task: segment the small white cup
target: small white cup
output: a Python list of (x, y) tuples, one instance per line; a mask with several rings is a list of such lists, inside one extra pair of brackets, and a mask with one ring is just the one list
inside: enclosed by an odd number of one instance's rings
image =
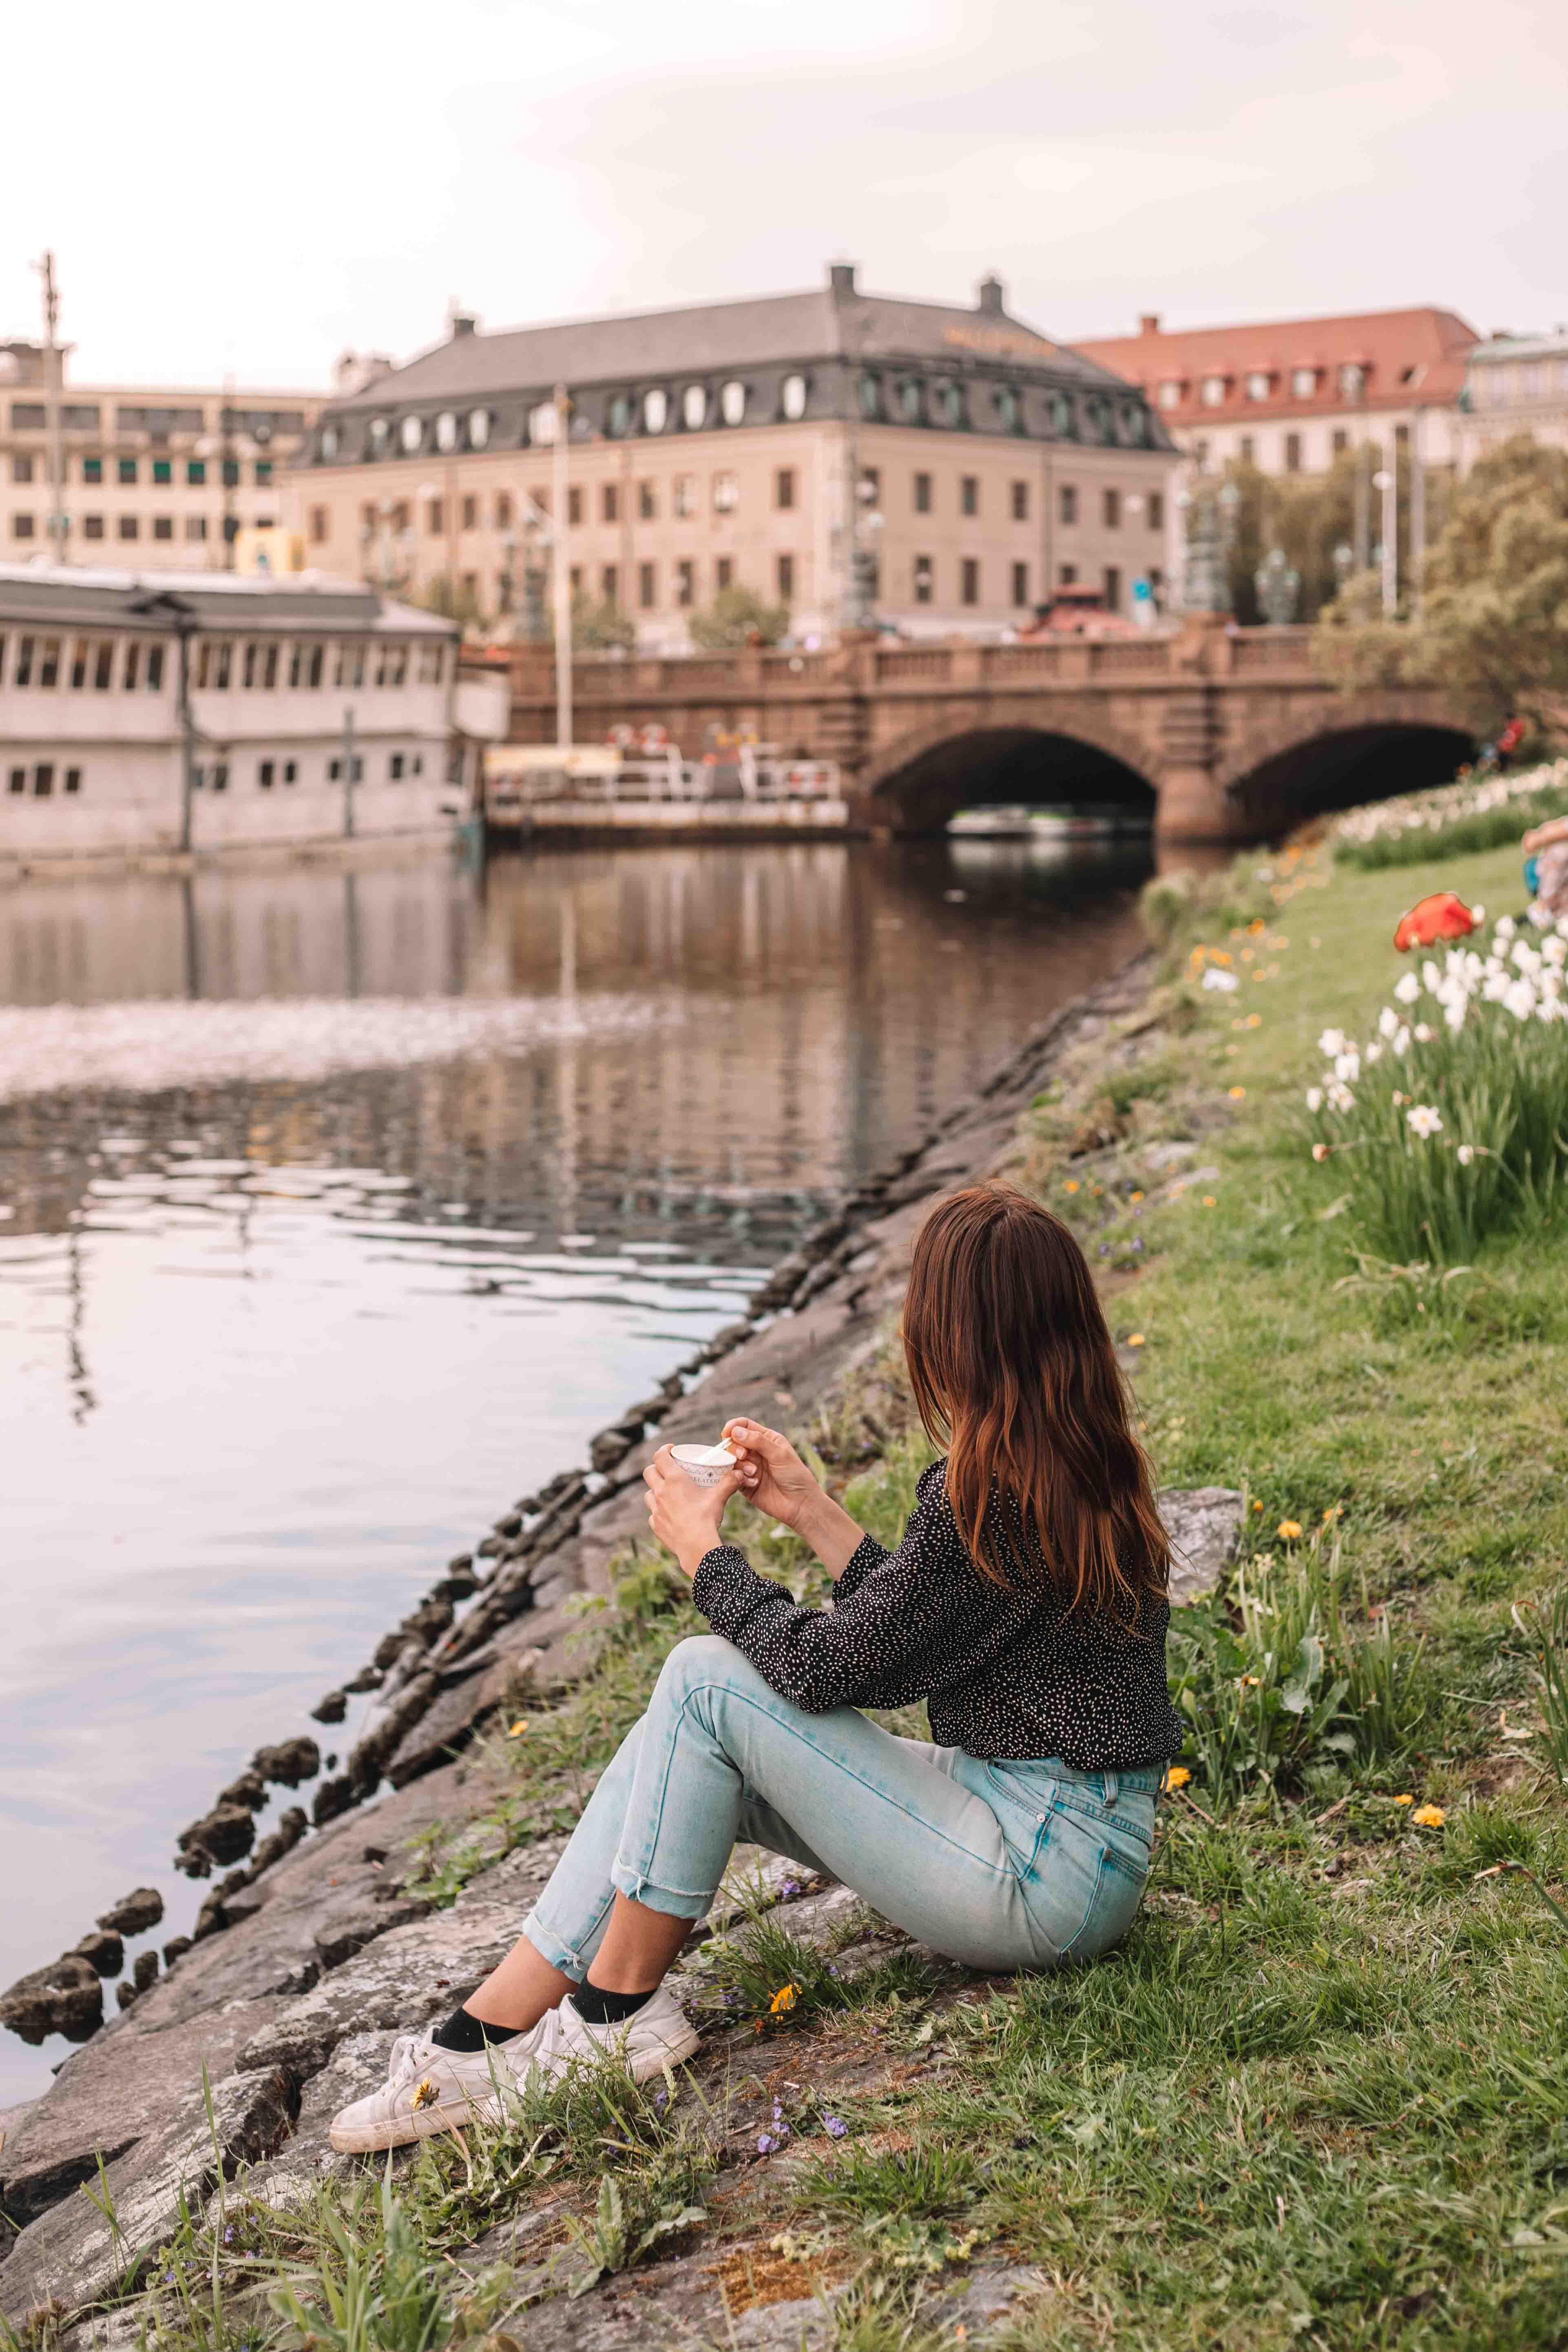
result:
[(675, 1445), (670, 1449), (672, 1457), (688, 1477), (700, 1486), (710, 1486), (716, 1485), (735, 1466), (736, 1457), (727, 1446)]

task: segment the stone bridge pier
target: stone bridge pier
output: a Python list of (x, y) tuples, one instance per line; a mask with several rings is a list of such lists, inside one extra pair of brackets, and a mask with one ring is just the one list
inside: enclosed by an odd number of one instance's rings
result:
[[(660, 723), (689, 756), (700, 751), (711, 729), (749, 730), (790, 755), (837, 761), (858, 830), (892, 835), (938, 832), (959, 807), (1010, 803), (1114, 804), (1147, 814), (1164, 842), (1239, 842), (1269, 836), (1310, 814), (1446, 780), (1474, 748), (1471, 738), (1432, 687), (1343, 695), (1313, 670), (1307, 628), (1237, 629), (1205, 615), (1149, 636), (891, 645), (867, 634), (810, 654), (758, 649), (674, 658), (595, 656), (575, 664), (574, 737), (582, 742), (604, 740), (614, 725)], [(547, 650), (520, 646), (511, 652), (511, 740), (544, 743), (555, 739), (553, 672)]]

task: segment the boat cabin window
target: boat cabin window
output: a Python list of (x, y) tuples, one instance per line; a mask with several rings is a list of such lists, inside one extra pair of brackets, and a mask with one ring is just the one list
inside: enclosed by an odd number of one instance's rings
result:
[(31, 682), (34, 664), (35, 640), (29, 634), (18, 637), (14, 681), (16, 688), (26, 688)]
[(242, 663), (242, 686), (244, 689), (251, 689), (256, 686), (259, 649), (255, 641), (247, 641), (244, 646)]
[(72, 690), (79, 690), (85, 687), (90, 651), (89, 641), (79, 637), (75, 642), (69, 680)]
[(61, 660), (62, 642), (60, 638), (46, 636), (40, 640), (40, 654), (37, 684), (40, 688), (52, 689), (58, 685)]
[(164, 648), (162, 644), (153, 644), (147, 647), (146, 672), (146, 688), (149, 692), (161, 691), (163, 677)]
[(115, 648), (112, 639), (99, 642), (96, 651), (93, 678), (94, 688), (98, 691), (107, 691), (111, 688)]
[(439, 644), (421, 647), (418, 677), (420, 684), (440, 684), (443, 675), (445, 647)]
[(289, 689), (298, 689), (301, 683), (303, 666), (304, 648), (297, 642), (290, 645), (288, 683)]
[(310, 688), (318, 689), (321, 687), (324, 674), (325, 647), (318, 643), (310, 648), (308, 667), (307, 684)]
[(266, 646), (262, 681), (263, 689), (269, 690), (276, 688), (279, 665), (279, 647), (275, 642)]
[(126, 646), (122, 677), (122, 683), (125, 692), (134, 691), (138, 684), (142, 647), (138, 640), (131, 639)]
[(406, 681), (408, 647), (405, 645), (387, 642), (380, 647), (376, 678), (377, 687), (401, 688)]

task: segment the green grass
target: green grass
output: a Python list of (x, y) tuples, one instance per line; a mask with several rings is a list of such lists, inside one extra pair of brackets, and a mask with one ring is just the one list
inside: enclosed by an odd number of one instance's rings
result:
[[(1331, 1170), (1312, 1164), (1296, 1112), (1326, 1024), (1361, 1033), (1400, 968), (1390, 937), (1403, 906), (1439, 884), (1507, 906), (1512, 851), (1395, 873), (1331, 866), (1325, 855), (1247, 866), (1214, 892), (1175, 893), (1165, 1027), (1085, 1051), (1026, 1121), (1014, 1171), (1072, 1219), (1104, 1278), (1163, 1483), (1244, 1487), (1248, 1531), (1228, 1589), (1183, 1622), (1171, 1647), (1176, 1689), (1191, 1697), (1190, 1782), (1162, 1811), (1149, 1896), (1123, 1948), (1088, 1969), (977, 1987), (896, 1945), (848, 1987), (782, 1915), (757, 1914), (715, 1943), (703, 1982), (745, 2029), (731, 2059), (636, 2093), (575, 2081), (493, 2133), (429, 2143), (397, 2167), (392, 2210), (375, 2177), (330, 2187), (288, 2223), (226, 2192), (237, 2241), (194, 2219), (167, 2259), (148, 2342), (200, 2352), (433, 2352), (470, 2336), (526, 2343), (525, 2294), (565, 2291), (567, 2273), (465, 2281), (451, 2257), (498, 2220), (564, 2192), (558, 2258), (615, 2272), (694, 2240), (826, 2265), (847, 2284), (833, 2321), (837, 2352), (946, 2352), (959, 2343), (944, 2297), (978, 2262), (1021, 2266), (1035, 2282), (984, 2341), (1005, 2352), (1546, 2352), (1568, 2346), (1568, 1818), (1558, 1749), (1568, 1633), (1568, 1232), (1501, 1242), (1474, 1279), (1397, 1273), (1372, 1263)], [(447, 1900), (489, 1853), (567, 1819), (691, 1614), (683, 1594), (646, 1558), (588, 1627), (597, 1662), (580, 1689), (491, 1748), (501, 1793), (488, 1822), (429, 1843), (430, 1899)], [(805, 1434), (863, 1522), (894, 1536), (925, 1458), (889, 1348)], [(759, 1563), (806, 1594), (821, 1579), (795, 1541), (747, 1517), (742, 1534)], [(1196, 944), (1231, 956), (1237, 991), (1205, 994), (1182, 978)], [(1073, 1158), (1087, 1108), (1110, 1097), (1121, 1139)], [(755, 2200), (742, 2210), (709, 2194), (714, 2170), (744, 2161)], [(784, 2153), (751, 2154), (770, 2114), (789, 2125)], [(1194, 1142), (1184, 1163), (1150, 1154), (1170, 1137)]]

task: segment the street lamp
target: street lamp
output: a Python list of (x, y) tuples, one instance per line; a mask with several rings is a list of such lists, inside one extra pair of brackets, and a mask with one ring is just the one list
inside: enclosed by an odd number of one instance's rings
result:
[(1384, 618), (1394, 618), (1397, 607), (1397, 476), (1394, 467), (1384, 467), (1373, 476), (1373, 485), (1382, 494), (1382, 602)]
[(855, 485), (856, 519), (851, 561), (852, 581), (851, 625), (859, 630), (876, 627), (876, 606), (879, 591), (879, 560), (877, 544), (885, 521), (878, 505), (879, 484), (876, 477), (868, 471), (860, 474)]
[(1268, 625), (1278, 626), (1289, 625), (1295, 617), (1300, 583), (1299, 572), (1289, 564), (1282, 548), (1275, 546), (1255, 574), (1255, 585), (1259, 607)]
[(1351, 544), (1342, 541), (1334, 547), (1332, 558), (1338, 590), (1342, 591), (1354, 566), (1354, 553)]

